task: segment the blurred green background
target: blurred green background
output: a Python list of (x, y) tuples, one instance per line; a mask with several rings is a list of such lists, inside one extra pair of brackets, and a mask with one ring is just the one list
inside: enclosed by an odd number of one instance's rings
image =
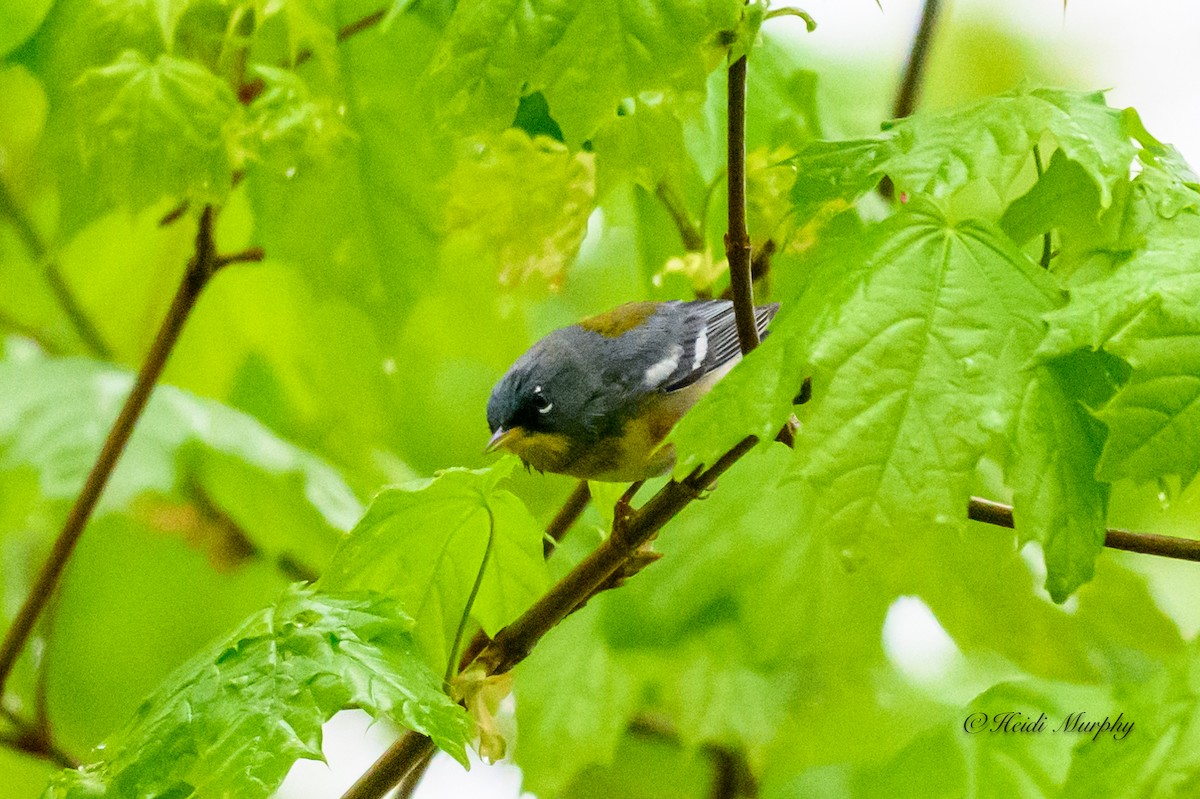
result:
[[(16, 672), (7, 709), (22, 719), (45, 714), (60, 747), (80, 757), (130, 715), (152, 687), (202, 645), (275, 597), (289, 581), (320, 570), (340, 535), (381, 487), (450, 466), (483, 466), (484, 406), (492, 385), (516, 357), (545, 332), (628, 300), (690, 297), (721, 264), (723, 76), (622, 100), (622, 114), (596, 128), (561, 126), (542, 93), (527, 94), (500, 125), (448, 107), (428, 76), (455, 8), (450, 0), (399, 3), (385, 22), (339, 43), (334, 32), (377, 8), (365, 0), (266, 3), (2, 0), (0, 13), (0, 457), (0, 608), (11, 619), (46, 553), (168, 305), (192, 248), (197, 208), (220, 200), (218, 239), (223, 252), (261, 245), (266, 261), (225, 269), (203, 295), (35, 642)], [(1038, 795), (1027, 775), (1063, 780), (1069, 738), (976, 755), (954, 730), (971, 701), (1092, 711), (1154, 703), (1122, 692), (1178, 657), (1200, 626), (1200, 582), (1192, 565), (1105, 552), (1098, 579), (1060, 607), (1043, 593), (1040, 557), (1015, 552), (1009, 532), (972, 526), (970, 542), (914, 555), (902, 576), (873, 563), (855, 564), (787, 527), (788, 500), (758, 490), (780, 454), (768, 449), (748, 458), (703, 505), (671, 526), (659, 545), (667, 557), (621, 591), (606, 596), (549, 639), (517, 680), (518, 761), (544, 796), (703, 796), (711, 781), (713, 751), (734, 747), (762, 774), (761, 796), (951, 796), (965, 768), (989, 786), (981, 795)], [(822, 26), (810, 35), (779, 19), (750, 60), (751, 233), (757, 243), (784, 230), (788, 178), (773, 165), (810, 140), (871, 134), (888, 115), (916, 5), (884, 2), (883, 27), (825, 4), (808, 8)], [(1108, 48), (1072, 31), (1076, 9), (1047, 1), (1049, 20), (1017, 23), (985, 3), (950, 3), (934, 44), (922, 108), (944, 108), (1028, 81), (1090, 89), (1116, 84)], [(1187, 535), (1200, 523), (1200, 490), (1119, 485), (1112, 502), (1112, 525)], [(37, 796), (54, 765), (0, 746), (0, 784), (13, 799)], [(574, 485), (566, 478), (519, 473), (512, 489), (547, 520)], [(805, 235), (775, 258), (767, 298), (784, 296), (803, 279)], [(555, 569), (594, 546), (602, 517), (592, 508)], [(685, 245), (664, 193), (696, 223), (702, 248), (685, 261)], [(139, 70), (164, 55), (176, 60), (156, 88), (139, 81)], [(1011, 678), (1033, 678), (1020, 696), (975, 697)], [(237, 70), (260, 94), (243, 107), (225, 80)], [(298, 69), (246, 69), (245, 52), (264, 65), (311, 52)], [(1177, 101), (1185, 87), (1166, 74), (1156, 83)], [(1172, 119), (1147, 117), (1156, 134), (1171, 140)], [(563, 750), (562, 727), (587, 742)], [(287, 786), (287, 796), (310, 796), (315, 784)], [(923, 781), (946, 767), (946, 790)], [(617, 767), (597, 766), (615, 746)], [(1003, 490), (984, 473), (980, 490)]]

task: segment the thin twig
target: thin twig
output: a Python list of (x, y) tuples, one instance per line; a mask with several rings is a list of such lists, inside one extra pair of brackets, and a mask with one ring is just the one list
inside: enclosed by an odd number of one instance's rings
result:
[(354, 784), (341, 799), (380, 799), (409, 775), (418, 764), (431, 758), (437, 749), (431, 739), (408, 729)]
[(547, 526), (544, 542), (544, 557), (549, 558), (557, 545), (582, 514), (591, 498), (589, 486), (586, 480), (580, 480), (555, 516)]
[[(892, 119), (899, 119), (911, 116), (917, 106), (921, 87), (925, 74), (928, 54), (940, 9), (940, 0), (925, 0), (917, 30), (911, 45), (904, 73), (892, 108)], [(879, 185), (878, 191), (885, 199), (891, 199), (894, 194), (894, 185), (886, 175)]]
[(220, 258), (216, 251), (213, 231), (214, 213), (212, 206), (207, 206), (201, 214), (195, 244), (195, 252), (186, 269), (176, 294), (130, 392), (52, 548), (50, 555), (0, 645), (0, 697), (14, 665), (26, 645), (39, 617), (54, 593), (63, 571), (144, 408), (189, 315), (204, 287), (218, 269)]
[(917, 31), (912, 42), (903, 78), (893, 106), (893, 118), (898, 119), (910, 116), (915, 110), (919, 97), (929, 50), (940, 9), (940, 0), (925, 0)]
[(430, 747), (425, 755), (403, 779), (390, 799), (410, 799), (420, 784), (436, 752), (436, 748)]
[[(379, 24), (387, 16), (388, 7), (384, 7), (340, 28), (335, 39), (340, 44), (352, 37)], [(297, 54), (293, 66), (298, 67), (305, 63), (313, 57), (313, 50), (303, 50)]]
[(0, 180), (0, 211), (9, 218), (33, 259), (41, 265), (49, 288), (81, 341), (93, 355), (104, 360), (112, 360), (112, 351), (86, 313), (63, 276), (57, 263), (48, 257), (48, 249), (30, 220), (20, 207), (4, 182)]
[[(1200, 540), (1175, 537), (1158, 534), (1134, 532), (1122, 529), (1110, 528), (1106, 530), (1104, 546), (1121, 550), (1170, 558), (1200, 562)], [(971, 497), (967, 516), (973, 520), (1007, 528), (1014, 529), (1013, 510), (1011, 506), (978, 497)]]
[[(544, 538), (544, 557), (548, 559), (553, 553), (556, 546), (565, 536), (582, 514), (591, 498), (590, 489), (587, 480), (580, 480), (557, 513), (547, 526)], [(392, 799), (408, 799), (417, 786), (428, 767), (434, 753), (431, 749), (423, 760), (414, 766), (400, 785)], [(474, 661), (491, 640), (481, 628), (473, 637), (464, 650), (459, 660), (459, 671), (463, 670)]]
[(745, 107), (747, 62), (744, 54), (731, 64), (728, 70), (728, 132), (727, 139), (728, 227), (725, 237), (725, 247), (728, 260), (738, 338), (742, 352), (747, 353), (758, 345), (759, 339), (753, 301), (753, 290), (751, 272), (751, 246), (746, 224)]
[(80, 761), (54, 743), (52, 739), (34, 722), (27, 721), (6, 707), (0, 707), (0, 716), (9, 722), (12, 728), (11, 732), (0, 736), (0, 745), (52, 763), (62, 768), (79, 768)]
[(690, 216), (683, 201), (671, 185), (664, 179), (658, 183), (655, 194), (662, 203), (672, 219), (679, 233), (683, 246), (687, 252), (703, 252), (705, 248), (704, 237), (699, 226)]
[[(500, 631), (468, 668), (478, 669), (486, 676), (505, 673), (522, 661), (547, 632), (598, 592), (605, 589), (614, 575), (637, 556), (639, 549), (671, 519), (706, 490), (758, 441), (750, 435), (704, 471), (698, 469), (682, 481), (670, 481), (653, 497), (620, 524), (615, 524), (611, 535), (515, 621)], [(341, 799), (379, 799), (413, 771), (418, 760), (428, 756), (435, 746), (425, 735), (408, 731), (377, 760)]]

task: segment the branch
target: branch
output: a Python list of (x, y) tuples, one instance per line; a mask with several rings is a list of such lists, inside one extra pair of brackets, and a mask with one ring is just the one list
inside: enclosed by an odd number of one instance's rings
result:
[[(487, 676), (503, 674), (523, 660), (547, 632), (606, 586), (625, 565), (636, 558), (640, 549), (672, 518), (706, 491), (716, 480), (757, 443), (757, 439), (750, 435), (705, 471), (698, 469), (682, 481), (670, 481), (640, 509), (631, 512), (614, 526), (610, 536), (514, 622), (502, 629), (469, 666)], [(420, 760), (428, 757), (435, 747), (426, 736), (409, 730), (376, 761), (341, 799), (379, 799), (413, 771)]]
[[(387, 15), (389, 8), (383, 7), (353, 22), (343, 26), (339, 30), (336, 37), (337, 43), (342, 43), (354, 36), (379, 24)], [(305, 50), (298, 53), (294, 62), (293, 66), (298, 67), (305, 63), (313, 57), (313, 50)]]
[(586, 480), (580, 480), (556, 515), (547, 526), (544, 547), (544, 557), (549, 558), (558, 544), (582, 514), (591, 498), (589, 486)]
[(69, 753), (57, 746), (49, 736), (39, 726), (36, 722), (29, 722), (7, 708), (0, 706), (0, 716), (7, 720), (13, 729), (6, 734), (0, 736), (0, 745), (5, 746), (28, 755), (53, 763), (61, 768), (71, 769), (80, 767), (80, 761)]
[(139, 372), (133, 387), (112, 427), (79, 495), (70, 511), (45, 563), (0, 646), (0, 697), (13, 667), (28, 641), (38, 619), (54, 593), (63, 571), (144, 408), (189, 315), (204, 287), (220, 267), (222, 259), (216, 252), (213, 230), (215, 212), (211, 206), (206, 206), (200, 217), (193, 256), (187, 266), (173, 301)]
[(745, 107), (747, 62), (744, 55), (731, 64), (728, 71), (728, 134), (727, 138), (728, 204), (728, 226), (725, 242), (739, 343), (743, 353), (747, 353), (759, 344), (759, 339), (755, 317), (751, 271), (751, 247), (746, 225)]
[[(1200, 540), (1183, 538), (1149, 533), (1141, 533), (1111, 528), (1106, 530), (1104, 546), (1115, 549), (1170, 558), (1200, 562)], [(967, 516), (973, 520), (1010, 529), (1014, 528), (1013, 510), (1011, 506), (977, 497), (971, 497)]]
[[(557, 545), (580, 517), (591, 499), (590, 489), (586, 480), (580, 480), (555, 516), (546, 527), (543, 554), (548, 559), (553, 553)], [(408, 799), (412, 795), (428, 767), (435, 752), (432, 744), (423, 755), (421, 760), (412, 767), (404, 777), (392, 799)], [(473, 637), (461, 655), (459, 665), (460, 672), (472, 663), (491, 641), (481, 628)]]
[(62, 275), (57, 263), (48, 258), (48, 249), (28, 218), (17, 203), (4, 182), (0, 180), (0, 211), (9, 218), (33, 259), (43, 265), (45, 278), (52, 293), (81, 341), (93, 355), (103, 360), (111, 360), (113, 353), (82, 307)]
[(924, 76), (928, 53), (940, 9), (940, 0), (925, 0), (917, 31), (912, 42), (904, 75), (894, 103), (892, 117), (896, 119), (910, 116), (915, 110)]
[[(912, 43), (904, 74), (892, 110), (892, 119), (898, 119), (910, 116), (916, 108), (924, 75), (928, 52), (940, 9), (940, 0), (925, 0), (917, 30)], [(885, 176), (877, 189), (884, 198), (891, 199), (894, 193), (894, 187), (889, 177)]]

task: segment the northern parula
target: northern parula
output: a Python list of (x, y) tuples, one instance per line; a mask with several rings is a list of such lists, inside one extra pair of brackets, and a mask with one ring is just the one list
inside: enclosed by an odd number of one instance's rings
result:
[[(518, 455), (527, 466), (586, 479), (617, 482), (637, 481), (665, 473), (674, 465), (673, 447), (658, 447), (672, 427), (741, 357), (732, 302), (727, 300), (631, 302), (546, 335), (521, 356), (495, 386), (487, 405), (487, 418), (492, 435), (486, 451), (505, 449)], [(761, 335), (780, 306), (773, 304), (755, 308), (756, 325)]]

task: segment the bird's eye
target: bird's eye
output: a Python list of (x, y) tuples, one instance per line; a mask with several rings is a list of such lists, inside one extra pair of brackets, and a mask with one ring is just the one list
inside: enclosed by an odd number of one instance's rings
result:
[(544, 394), (541, 386), (535, 386), (533, 394), (535, 395), (533, 401), (537, 411), (541, 414), (548, 414), (553, 408), (553, 404)]

